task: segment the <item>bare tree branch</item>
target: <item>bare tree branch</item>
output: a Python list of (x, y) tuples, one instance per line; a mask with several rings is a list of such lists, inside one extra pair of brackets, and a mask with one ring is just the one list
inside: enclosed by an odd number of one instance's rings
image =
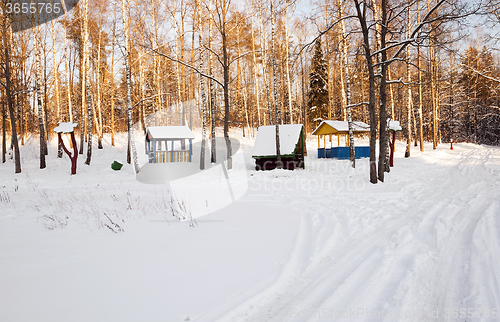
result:
[(157, 54), (170, 60), (178, 63), (195, 71), (199, 74), (199, 75), (212, 80), (218, 84), (223, 88), (224, 88), (224, 84), (212, 76), (206, 74), (202, 72), (197, 68), (193, 66), (175, 58), (173, 58), (165, 54), (158, 51), (157, 49), (153, 48), (152, 51)]

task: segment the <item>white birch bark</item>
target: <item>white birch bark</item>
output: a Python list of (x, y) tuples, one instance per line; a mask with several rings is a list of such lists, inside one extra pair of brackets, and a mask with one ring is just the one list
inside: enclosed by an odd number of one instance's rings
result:
[(136, 174), (140, 172), (138, 161), (136, 148), (135, 143), (132, 117), (131, 86), (132, 86), (131, 81), (130, 54), (131, 56), (130, 47), (130, 17), (129, 8), (130, 10), (129, 0), (122, 0), (122, 21), (125, 38), (125, 61), (126, 79), (127, 95), (126, 99), (127, 105), (128, 129), (128, 143), (131, 150), (133, 159), (134, 167)]
[[(174, 64), (175, 66), (176, 81), (178, 101), (178, 106), (177, 110), (179, 114), (179, 125), (183, 125), (183, 107), (181, 88), (181, 71), (179, 65), (180, 64)], [(178, 22), (174, 21), (174, 41), (175, 45), (176, 57), (178, 60), (182, 60), (179, 46), (177, 38), (179, 34), (177, 23)], [(174, 8), (174, 16), (175, 14), (176, 10)], [(174, 18), (175, 20), (175, 15)]]
[[(216, 157), (217, 159), (216, 150), (216, 133), (215, 129), (216, 123), (216, 100), (215, 85), (213, 81), (214, 80), (210, 80), (208, 84), (209, 85), (210, 103), (211, 127), (211, 163), (216, 163)], [(212, 19), (209, 19), (209, 33), (208, 46), (211, 51), (212, 48), (212, 31), (213, 26), (212, 23)], [(213, 62), (211, 54), (209, 57), (209, 72), (211, 76), (213, 72)], [(212, 0), (209, 0), (209, 16), (211, 16), (212, 6)]]
[[(102, 144), (103, 134), (102, 112), (101, 89), (101, 70), (100, 66), (101, 62), (101, 32), (99, 33), (98, 48), (98, 55), (96, 65), (97, 70), (95, 71), (96, 79), (97, 93), (96, 91), (97, 97), (97, 113), (95, 121), (96, 121), (96, 128), (98, 136), (98, 150), (103, 148)], [(95, 116), (95, 110), (94, 113)]]
[[(419, 117), (419, 135), (420, 151), (424, 153), (423, 136), (423, 103), (422, 82), (421, 59), (421, 51), (420, 44), (418, 44), (417, 47), (417, 56), (418, 78), (418, 83), (419, 105), (418, 109)], [(419, 1), (417, 1), (416, 4), (417, 17), (417, 21), (420, 21), (420, 14)]]
[[(52, 48), (53, 62), (54, 82), (54, 86), (56, 102), (56, 118), (57, 122), (61, 122), (60, 96), (59, 91), (59, 74), (56, 61), (57, 53), (56, 42), (55, 22), (53, 18), (51, 21), (52, 33)], [(57, 157), (62, 158), (63, 151), (62, 146), (59, 142), (58, 147)]]
[[(251, 22), (251, 26), (250, 24), (251, 30), (252, 45), (253, 55), (253, 74), (255, 86), (256, 107), (257, 113), (257, 126), (259, 127), (261, 123), (260, 102), (260, 91), (258, 74), (257, 65), (256, 52), (255, 41), (254, 28), (253, 19), (253, 15), (250, 16)], [(253, 0), (252, 2), (252, 8), (253, 6)]]
[[(410, 61), (411, 59), (410, 54), (410, 50), (409, 46), (405, 46), (405, 51), (407, 84), (407, 146), (406, 150), (405, 157), (410, 157), (412, 137), (411, 118), (411, 112), (413, 108), (412, 92), (410, 82), (411, 84), (411, 78)], [(412, 0), (407, 0), (406, 27), (406, 32), (407, 38), (410, 38), (411, 8), (410, 1)]]
[[(64, 25), (63, 31), (64, 43), (64, 60), (65, 68), (66, 90), (67, 94), (68, 114), (69, 122), (73, 123), (72, 97), (71, 88), (70, 76), (69, 67), (69, 61), (67, 51), (68, 51), (67, 38), (67, 28), (65, 23)], [(65, 3), (66, 2), (62, 1), (64, 8), (64, 12), (66, 12)]]
[(292, 98), (291, 86), (289, 66), (289, 44), (288, 21), (288, 16), (287, 12), (288, 6), (289, 5), (288, 0), (286, 0), (285, 3), (285, 9), (284, 13), (285, 15), (284, 19), (285, 35), (285, 59), (286, 73), (286, 77), (288, 96), (288, 107), (290, 118), (290, 124), (293, 124)]
[[(265, 33), (263, 21), (263, 9), (261, 0), (259, 0), (260, 22), (261, 41), (263, 54), (263, 79), (265, 87), (268, 109), (268, 120), (270, 125), (274, 124), (273, 123), (272, 111), (270, 91), (269, 84), (267, 77), (268, 77), (267, 66), (268, 60), (267, 53), (267, 49)], [(266, 124), (264, 121), (264, 126)], [(265, 117), (264, 120), (265, 121)]]
[[(345, 20), (341, 20), (340, 24), (341, 30), (341, 37), (342, 41), (340, 43), (341, 48), (342, 70), (342, 74), (344, 75), (345, 83), (345, 95), (343, 92), (345, 99), (345, 108), (346, 116), (348, 124), (349, 140), (350, 152), (350, 158), (351, 166), (355, 169), (355, 148), (353, 132), (353, 128), (351, 108), (351, 86), (349, 70), (348, 55), (348, 46), (347, 35), (346, 31)], [(344, 14), (343, 8), (341, 3), (337, 0), (337, 7), (340, 20)]]
[(117, 17), (116, 10), (117, 3), (115, 1), (114, 8), (113, 19), (112, 42), (111, 58), (110, 79), (110, 98), (111, 130), (111, 145), (115, 147), (115, 125), (114, 104), (115, 93), (114, 72), (115, 53), (116, 31), (116, 21)]
[(36, 104), (37, 108), (40, 139), (40, 169), (44, 169), (46, 166), (46, 162), (45, 158), (47, 146), (46, 138), (45, 129), (43, 118), (42, 98), (41, 91), (41, 77), (42, 73), (41, 66), (41, 54), (40, 49), (41, 45), (40, 34), (40, 27), (37, 22), (37, 26), (33, 28), (34, 32), (34, 40), (33, 42), (35, 54), (35, 66), (36, 64), (35, 84)]
[[(207, 101), (205, 89), (205, 78), (201, 76), (199, 77), (202, 107), (202, 136), (200, 156), (200, 170), (205, 169), (205, 152), (206, 140), (207, 106)], [(204, 51), (202, 47), (203, 42), (202, 35), (202, 28), (201, 9), (200, 0), (196, 0), (196, 4), (198, 13), (198, 27), (200, 55), (199, 62), (199, 70), (204, 72)]]
[[(87, 142), (87, 154), (85, 164), (90, 165), (91, 161), (92, 151), (92, 139), (93, 119), (91, 94), (90, 83), (90, 69), (89, 46), (88, 15), (88, 0), (83, 0), (82, 6), (83, 8), (82, 17), (83, 15), (83, 58), (84, 64), (83, 69), (85, 81), (85, 85), (84, 90), (86, 99), (87, 107), (87, 133), (88, 137)], [(82, 116), (83, 114), (83, 108), (82, 110)]]
[(273, 72), (273, 87), (275, 110), (275, 118), (276, 150), (276, 157), (277, 155), (276, 167), (280, 170), (282, 167), (281, 160), (280, 145), (279, 122), (280, 122), (279, 105), (278, 100), (277, 85), (277, 69), (275, 55), (275, 22), (273, 4), (273, 0), (271, 0), (271, 60)]

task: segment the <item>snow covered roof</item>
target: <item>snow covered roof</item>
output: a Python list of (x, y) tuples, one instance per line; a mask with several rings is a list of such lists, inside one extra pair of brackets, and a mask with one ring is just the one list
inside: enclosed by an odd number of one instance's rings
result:
[(192, 131), (186, 126), (154, 126), (147, 128), (146, 137), (149, 139), (153, 138), (156, 139), (194, 139), (195, 137)]
[(399, 121), (391, 120), (389, 120), (388, 125), (388, 129), (394, 131), (400, 131), (402, 130), (402, 126), (401, 128)]
[(68, 122), (60, 122), (56, 128), (54, 128), (54, 132), (59, 133), (70, 133), (74, 131), (74, 129), (77, 125), (76, 123)]
[[(313, 131), (313, 135), (326, 134), (344, 133), (348, 133), (348, 121), (334, 121), (326, 120), (321, 122), (319, 126)], [(353, 132), (370, 132), (370, 126), (362, 121), (353, 121)], [(320, 129), (325, 126), (330, 126), (334, 131), (324, 131), (326, 130), (320, 131)], [(324, 133), (317, 133), (319, 132), (326, 132)]]
[[(252, 154), (253, 157), (272, 156), (276, 156), (276, 128), (275, 124), (270, 126), (259, 126)], [(303, 126), (302, 124), (289, 124), (285, 125), (279, 125), (280, 141), (280, 155), (290, 155), (294, 153), (297, 143), (299, 142), (300, 136)]]

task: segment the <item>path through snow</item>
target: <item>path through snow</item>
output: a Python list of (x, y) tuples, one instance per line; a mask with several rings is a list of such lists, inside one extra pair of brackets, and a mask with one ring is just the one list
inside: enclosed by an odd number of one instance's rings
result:
[[(256, 321), (499, 321), (490, 315), (500, 306), (500, 148), (457, 143), (453, 151), (443, 144), (434, 150), (427, 144), (425, 154), (412, 149), (412, 158), (404, 159), (404, 143), (396, 143), (395, 165), (384, 182), (373, 186), (368, 181), (368, 159), (357, 160), (357, 169), (351, 169), (348, 161), (316, 159), (315, 139), (310, 140), (305, 170), (255, 171), (251, 153), (253, 144), (250, 139), (238, 137), (243, 155), (243, 174), (248, 182), (248, 191), (231, 205), (190, 222), (179, 222), (171, 213), (172, 188), (167, 183), (145, 184), (136, 180), (131, 164), (116, 173), (109, 168), (112, 162), (125, 156), (127, 138), (117, 135), (117, 148), (112, 148), (107, 139), (103, 150), (95, 149), (91, 166), (85, 166), (81, 155), (76, 177), (69, 175), (69, 160), (55, 158), (56, 143), (52, 141), (46, 170), (37, 169), (37, 140), (33, 136), (22, 148), (23, 174), (14, 175), (12, 162), (0, 166), (0, 321), (122, 321), (228, 321), (233, 322)], [(474, 316), (460, 318), (460, 308)]]
[[(401, 161), (386, 178), (386, 183), (359, 189), (315, 190), (314, 195), (292, 191), (275, 190), (275, 197), (300, 209), (302, 215), (295, 247), (278, 280), (264, 291), (249, 299), (224, 316), (220, 321), (313, 321), (317, 320), (408, 321), (430, 320), (443, 321), (499, 321), (490, 316), (492, 309), (500, 307), (500, 207), (500, 149), (465, 145), (459, 152), (447, 151), (443, 148)], [(459, 318), (467, 315), (455, 310), (473, 308), (473, 319)], [(311, 179), (321, 180), (325, 173), (309, 170)], [(296, 180), (293, 175), (282, 180)], [(490, 312), (480, 313), (480, 307)]]

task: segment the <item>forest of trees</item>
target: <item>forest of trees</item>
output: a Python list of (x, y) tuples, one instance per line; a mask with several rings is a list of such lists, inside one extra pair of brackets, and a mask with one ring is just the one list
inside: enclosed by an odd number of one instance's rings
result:
[[(500, 145), (500, 74), (495, 31), (500, 21), (500, 1), (394, 0), (323, 0), (298, 2), (293, 0), (144, 0), (82, 0), (64, 15), (32, 28), (16, 31), (9, 12), (15, 0), (0, 0), (0, 96), (1, 160), (5, 164), (8, 150), (12, 149), (16, 173), (21, 172), (19, 147), (33, 134), (40, 140), (40, 167), (45, 168), (45, 155), (63, 151), (47, 151), (47, 140), (58, 139), (53, 131), (59, 122), (76, 122), (79, 154), (86, 152), (86, 164), (91, 163), (93, 140), (101, 150), (103, 135), (108, 135), (113, 146), (115, 133), (129, 131), (129, 162), (134, 162), (138, 172), (135, 147), (131, 138), (134, 124), (139, 123), (142, 130), (151, 125), (187, 125), (192, 128), (203, 128), (203, 145), (209, 132), (215, 140), (215, 128), (223, 128), (230, 160), (229, 128), (238, 129), (245, 135), (253, 136), (260, 125), (302, 123), (309, 134), (322, 120), (360, 120), (371, 125), (370, 181), (375, 184), (387, 170), (387, 117), (401, 122), (403, 129), (398, 138), (408, 143), (406, 155), (410, 157), (410, 146), (418, 146), (423, 152), (425, 142), (432, 142), (435, 149), (441, 142), (468, 142), (493, 145)], [(375, 140), (381, 140), (379, 151), (375, 151)], [(376, 167), (376, 152), (381, 156)]]

